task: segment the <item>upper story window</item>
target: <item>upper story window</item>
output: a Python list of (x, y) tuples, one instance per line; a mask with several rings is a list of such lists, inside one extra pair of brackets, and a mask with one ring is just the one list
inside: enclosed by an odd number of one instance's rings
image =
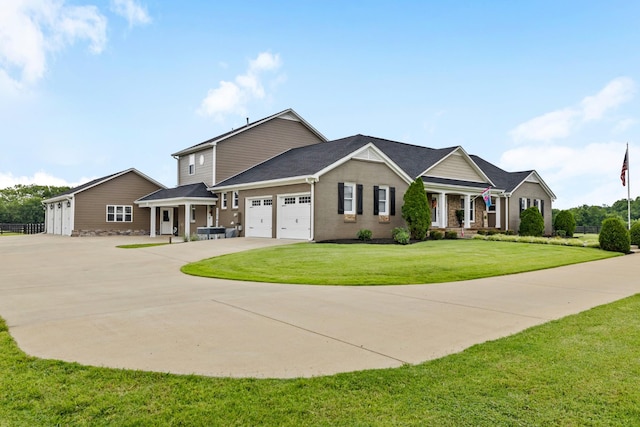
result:
[(225, 191), (221, 196), (222, 200), (221, 201), (221, 208), (223, 209), (227, 209), (228, 203), (227, 197), (227, 193)]
[(233, 198), (232, 207), (234, 208), (238, 208), (239, 204), (239, 195), (238, 191), (234, 191), (233, 194)]
[(106, 210), (106, 222), (132, 222), (133, 218), (132, 205), (107, 205)]
[(188, 174), (190, 175), (194, 175), (195, 173), (195, 154), (190, 154), (189, 157)]

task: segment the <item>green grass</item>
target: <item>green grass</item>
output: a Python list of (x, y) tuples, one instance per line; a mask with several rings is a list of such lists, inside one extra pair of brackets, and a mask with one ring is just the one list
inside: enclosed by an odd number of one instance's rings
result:
[(5, 236), (12, 236), (23, 235), (22, 233), (8, 232), (2, 232), (4, 233), (0, 233), (0, 237)]
[(152, 243), (132, 244), (121, 245), (115, 246), (118, 248), (130, 249), (151, 247), (167, 245), (170, 243), (166, 242), (163, 242), (165, 243)]
[(640, 422), (640, 296), (635, 296), (527, 330), (513, 336), (474, 346), (463, 352), (419, 365), (383, 370), (373, 370), (307, 379), (273, 380), (209, 378), (90, 367), (75, 364), (27, 357), (17, 347), (0, 320), (0, 426), (103, 425), (262, 425), (285, 426), (317, 425), (418, 426), (632, 426)]
[(612, 257), (620, 254), (589, 248), (545, 245), (517, 244), (494, 241), (468, 240), (443, 240), (418, 243), (412, 245), (330, 244), (305, 243), (260, 249), (212, 258), (185, 265), (181, 268), (184, 273), (207, 277), (264, 282), (328, 285), (384, 285), (438, 283), (488, 277), (542, 269)]

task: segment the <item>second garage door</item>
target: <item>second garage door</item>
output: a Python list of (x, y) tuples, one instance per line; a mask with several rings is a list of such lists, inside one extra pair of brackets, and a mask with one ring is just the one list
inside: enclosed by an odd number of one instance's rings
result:
[(272, 208), (273, 201), (272, 197), (262, 197), (260, 198), (250, 198), (246, 199), (246, 228), (245, 237), (263, 237), (272, 238)]
[(300, 195), (278, 195), (278, 217), (277, 217), (278, 231), (277, 238), (310, 240), (311, 236), (311, 198), (310, 194), (304, 194)]

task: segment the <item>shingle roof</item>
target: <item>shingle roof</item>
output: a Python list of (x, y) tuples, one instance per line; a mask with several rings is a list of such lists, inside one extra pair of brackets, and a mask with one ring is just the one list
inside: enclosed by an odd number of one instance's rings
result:
[(202, 183), (195, 183), (167, 189), (161, 189), (139, 199), (140, 202), (145, 201), (160, 200), (182, 198), (209, 198), (213, 200), (217, 200), (217, 197), (207, 190), (206, 184)]
[(123, 173), (128, 170), (125, 170), (99, 178), (93, 180), (86, 183), (70, 189), (54, 196), (55, 197), (59, 197), (61, 196), (73, 194), (95, 185), (103, 181), (105, 181), (115, 176)]
[(422, 176), (423, 183), (439, 184), (460, 186), (476, 188), (486, 188), (489, 184), (485, 182), (477, 182), (461, 180), (443, 178), (435, 177)]
[(503, 189), (508, 192), (512, 191), (525, 179), (534, 171), (508, 172), (498, 167), (476, 155), (471, 155), (472, 160), (477, 164), (494, 183), (498, 187)]

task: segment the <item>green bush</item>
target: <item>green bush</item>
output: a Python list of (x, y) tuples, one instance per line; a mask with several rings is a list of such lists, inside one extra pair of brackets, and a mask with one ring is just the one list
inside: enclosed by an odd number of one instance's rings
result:
[(576, 222), (574, 216), (572, 212), (568, 210), (563, 210), (558, 212), (554, 220), (553, 226), (557, 233), (563, 230), (565, 235), (572, 238), (576, 228)]
[(630, 234), (630, 243), (634, 245), (640, 245), (640, 221), (636, 221), (631, 227)]
[(427, 234), (427, 231), (431, 222), (431, 211), (429, 207), (422, 179), (419, 177), (412, 182), (403, 196), (402, 217), (406, 221), (411, 238), (417, 240), (424, 240)]
[(406, 245), (409, 244), (410, 240), (410, 236), (408, 230), (403, 228), (395, 228), (392, 233), (392, 234), (394, 241), (402, 245)]
[(429, 234), (430, 239), (435, 240), (440, 240), (444, 238), (444, 234), (442, 231), (438, 230), (431, 230)]
[(456, 231), (450, 230), (449, 231), (445, 231), (444, 238), (453, 240), (458, 238), (458, 235)]
[(544, 220), (540, 212), (537, 207), (533, 206), (529, 208), (524, 210), (520, 215), (520, 224), (518, 234), (522, 236), (542, 236), (544, 229)]
[(370, 241), (372, 238), (372, 231), (367, 229), (360, 229), (357, 233), (357, 238), (362, 241)]
[(630, 235), (624, 222), (618, 218), (614, 217), (610, 217), (603, 221), (599, 237), (600, 248), (604, 250), (616, 252), (629, 253), (630, 251)]

